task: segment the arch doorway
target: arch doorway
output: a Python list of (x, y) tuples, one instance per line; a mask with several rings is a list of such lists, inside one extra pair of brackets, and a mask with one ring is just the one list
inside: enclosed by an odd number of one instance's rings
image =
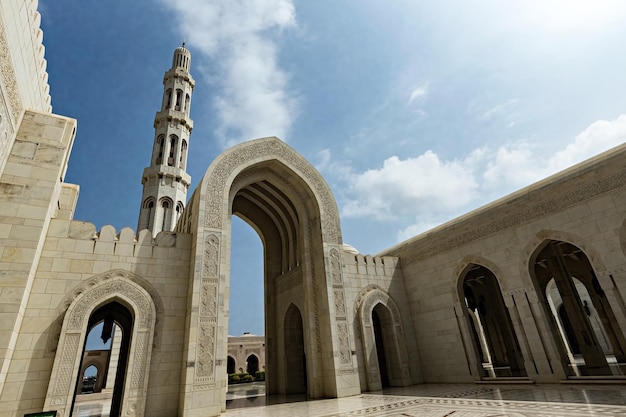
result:
[(364, 385), (369, 391), (376, 391), (386, 387), (407, 386), (411, 384), (408, 354), (404, 343), (400, 311), (396, 303), (386, 292), (376, 285), (370, 285), (361, 291), (357, 299), (362, 301), (356, 306), (360, 328), (363, 355), (362, 360), (366, 369)]
[(228, 356), (227, 361), (227, 372), (230, 376), (230, 374), (234, 374), (236, 370), (236, 365), (235, 360), (232, 356)]
[(304, 338), (302, 322), (302, 318), (299, 310), (295, 305), (291, 304), (285, 316), (284, 329), (284, 341), (286, 384), (286, 394), (297, 394), (306, 393), (307, 376), (306, 375), (306, 359), (304, 347)]
[[(44, 409), (56, 410), (59, 417), (65, 417), (85, 415), (134, 416), (144, 415), (146, 392), (156, 317), (156, 311), (153, 299), (144, 287), (127, 279), (128, 273), (124, 271), (111, 271), (95, 277), (89, 281), (90, 285), (85, 291), (75, 290), (79, 294), (70, 304), (65, 313), (45, 402)], [(107, 364), (98, 366), (98, 375), (102, 375), (102, 392), (88, 395), (109, 395), (110, 403), (102, 402), (100, 411), (96, 408), (78, 412), (74, 408), (81, 405), (77, 399), (81, 391), (80, 386), (90, 364), (89, 333), (98, 337), (112, 350)]]
[(626, 340), (591, 264), (585, 253), (575, 245), (562, 241), (550, 240), (543, 244), (531, 261), (531, 274), (544, 307), (548, 313), (553, 334), (557, 335), (560, 358), (568, 370), (569, 375), (582, 376), (624, 375), (626, 370)]
[(479, 363), (482, 363), (482, 376), (495, 377), (523, 377), (527, 376), (519, 343), (515, 333), (511, 319), (503, 298), (498, 281), (492, 271), (482, 265), (472, 264), (467, 268), (460, 281), (460, 294), (466, 305), (465, 316), (473, 338), (473, 346)]
[(246, 372), (251, 375), (254, 376), (259, 369), (259, 360), (257, 356), (255, 355), (250, 355), (246, 360)]
[[(72, 411), (72, 416), (78, 416), (96, 412), (113, 417), (121, 416), (122, 397), (130, 346), (130, 337), (133, 325), (133, 317), (129, 310), (117, 301), (112, 301), (93, 312), (89, 320), (86, 340), (83, 349), (82, 362), (76, 385), (76, 391)], [(100, 344), (95, 340), (100, 339)]]

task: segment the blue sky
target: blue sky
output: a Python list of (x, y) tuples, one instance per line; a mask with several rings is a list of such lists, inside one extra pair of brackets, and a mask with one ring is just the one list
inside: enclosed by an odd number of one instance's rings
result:
[[(192, 73), (197, 81), (190, 110), (194, 123), (188, 167), (195, 189), (211, 161), (228, 146), (257, 137), (279, 136), (320, 169), (333, 190), (340, 210), (344, 240), (364, 253), (375, 254), (403, 240), (623, 142), (626, 138), (626, 3), (618, 0), (442, 0), (438, 1), (398, 0), (389, 3), (378, 0), (311, 1), (299, 0), (163, 0), (88, 2), (81, 0), (39, 0), (54, 113), (78, 118), (78, 132), (66, 180), (82, 187), (75, 218), (103, 225), (136, 227), (141, 191), (141, 173), (150, 160), (154, 116), (161, 103), (163, 73), (169, 68), (173, 51), (184, 39), (192, 54)], [(230, 334), (263, 333), (262, 268), (260, 240), (244, 222), (234, 222)]]

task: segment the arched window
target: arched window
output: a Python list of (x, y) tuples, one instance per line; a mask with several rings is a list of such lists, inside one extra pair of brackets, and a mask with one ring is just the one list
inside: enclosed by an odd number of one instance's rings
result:
[(185, 169), (187, 156), (187, 144), (186, 140), (182, 139), (181, 149), (181, 153), (179, 162), (180, 162), (179, 166), (181, 169)]
[(154, 220), (155, 206), (155, 202), (153, 198), (149, 197), (144, 201), (143, 208), (144, 208), (143, 219), (141, 226), (142, 229), (149, 229)]
[(83, 394), (92, 393), (96, 391), (96, 382), (98, 378), (98, 368), (94, 365), (89, 365), (85, 370), (82, 377), (80, 393)]
[(164, 135), (160, 135), (157, 139), (156, 141), (155, 148), (155, 164), (158, 165), (162, 164), (163, 159), (164, 145), (164, 139), (165, 139)]
[(176, 149), (177, 136), (171, 134), (170, 139), (170, 146), (168, 160), (167, 166), (174, 166)]
[(183, 92), (181, 89), (177, 89), (176, 92), (176, 99), (175, 110), (179, 111), (181, 110), (182, 100), (182, 96)]
[(161, 201), (162, 213), (163, 211), (162, 220), (162, 226), (161, 230), (164, 231), (171, 231), (171, 213), (172, 205), (170, 200), (166, 199), (165, 199)]
[(175, 224), (177, 224), (179, 219), (183, 212), (184, 208), (183, 203), (179, 201), (178, 200), (176, 207), (176, 220)]
[(165, 94), (164, 100), (165, 102), (165, 109), (169, 109), (171, 107), (172, 95), (172, 89), (168, 89)]
[(190, 103), (190, 95), (188, 94), (186, 94), (184, 110), (187, 111), (188, 111)]

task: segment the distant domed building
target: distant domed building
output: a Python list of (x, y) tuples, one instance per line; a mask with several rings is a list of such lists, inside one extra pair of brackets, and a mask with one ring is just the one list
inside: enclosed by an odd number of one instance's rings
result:
[[(372, 256), (362, 254), (343, 242), (338, 208), (330, 188), (314, 166), (277, 137), (261, 138), (242, 143), (216, 157), (188, 200), (191, 179), (186, 170), (193, 123), (189, 116), (193, 86), (190, 51), (183, 46), (174, 51), (172, 66), (165, 72), (162, 102), (157, 104), (151, 159), (143, 172), (137, 231), (106, 226), (97, 231), (91, 223), (73, 219), (79, 186), (63, 182), (76, 132), (76, 120), (52, 113), (36, 0), (3, 0), (0, 7), (0, 416), (14, 416), (50, 410), (60, 417), (80, 414), (88, 402), (79, 393), (97, 386), (110, 416), (218, 416), (225, 408), (228, 371), (264, 365), (268, 394), (300, 393), (311, 399), (345, 397), (390, 386), (445, 382), (604, 383), (623, 379), (626, 356), (626, 145), (616, 148)], [(231, 216), (243, 217), (260, 235), (264, 244), (265, 339), (250, 335), (234, 349), (228, 335)], [(100, 339), (105, 348), (90, 348), (91, 338)]]

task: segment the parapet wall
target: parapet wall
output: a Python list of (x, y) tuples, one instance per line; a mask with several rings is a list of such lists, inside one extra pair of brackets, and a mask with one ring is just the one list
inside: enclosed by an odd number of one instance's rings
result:
[(57, 239), (57, 246), (59, 240), (74, 240), (78, 242), (73, 245), (74, 251), (79, 252), (105, 255), (143, 258), (162, 256), (165, 249), (189, 250), (191, 246), (191, 235), (182, 233), (166, 232), (161, 232), (154, 238), (149, 230), (145, 229), (141, 231), (136, 235), (134, 230), (130, 228), (123, 228), (118, 234), (114, 227), (109, 225), (102, 227), (98, 232), (92, 223), (72, 220), (52, 219), (47, 236), (49, 243), (46, 248), (51, 248)]

